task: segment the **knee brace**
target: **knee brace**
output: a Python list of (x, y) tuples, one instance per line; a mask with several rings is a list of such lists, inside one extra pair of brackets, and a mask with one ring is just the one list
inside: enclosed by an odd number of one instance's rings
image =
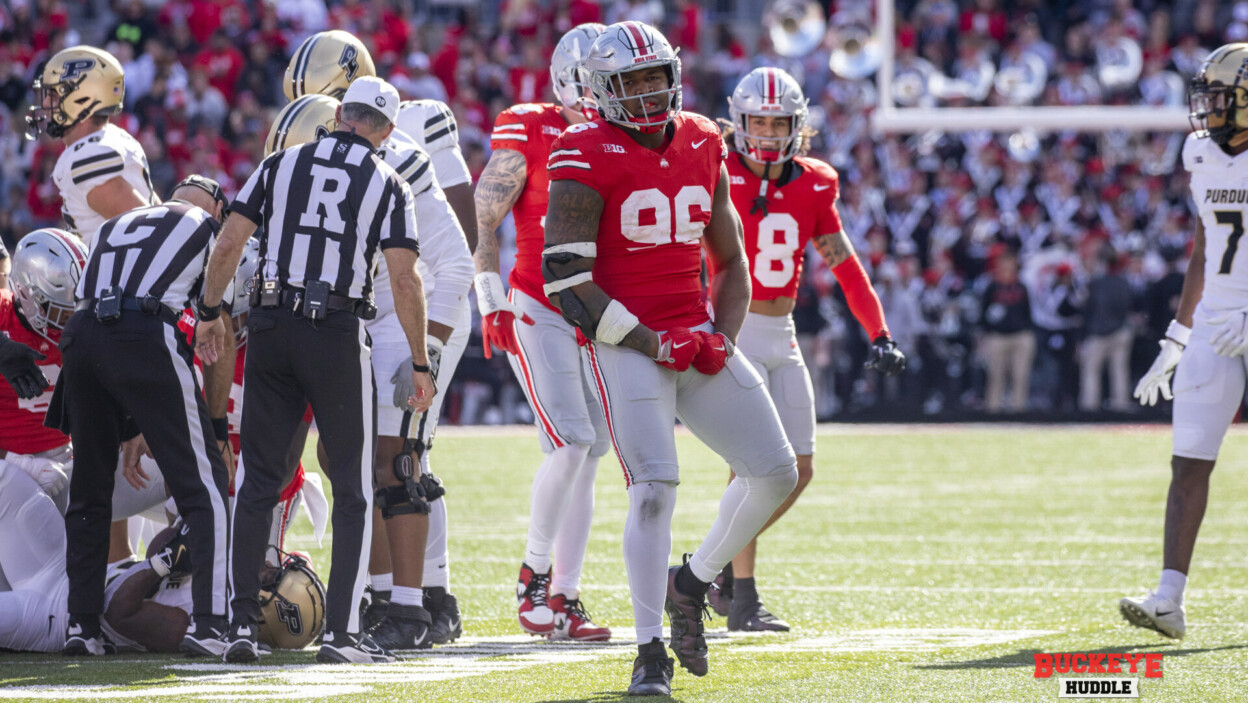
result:
[(404, 451), (394, 458), (393, 469), (395, 477), (400, 481), (402, 485), (379, 488), (375, 493), (374, 502), (382, 514), (384, 520), (397, 515), (414, 514), (427, 515), (430, 511), (430, 503), (442, 497), (446, 492), (439, 479), (431, 473), (418, 473), (417, 466), (412, 457), (412, 441), (408, 440), (404, 446)]

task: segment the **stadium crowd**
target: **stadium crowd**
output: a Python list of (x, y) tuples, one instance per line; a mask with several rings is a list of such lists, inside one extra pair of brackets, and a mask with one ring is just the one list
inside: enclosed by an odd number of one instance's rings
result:
[[(347, 29), (368, 44), (379, 70), (405, 97), (447, 100), (459, 122), (461, 147), (475, 179), (489, 159), (489, 135), (496, 113), (520, 101), (550, 101), (549, 58), (554, 40), (577, 23), (637, 19), (663, 27), (685, 64), (685, 109), (726, 117), (728, 91), (750, 68), (782, 66), (803, 83), (820, 134), (812, 152), (840, 170), (846, 228), (876, 284), (895, 338), (912, 360), (905, 376), (886, 380), (862, 369), (869, 347), (826, 268), (811, 251), (795, 314), (801, 345), (811, 364), (820, 419), (905, 407), (937, 417), (963, 411), (1129, 411), (1131, 382), (1147, 368), (1177, 300), (1192, 224), (1186, 177), (1178, 163), (1182, 134), (928, 134), (880, 137), (870, 134), (867, 116), (876, 100), (873, 78), (847, 79), (828, 67), (855, 25), (871, 25), (869, 1), (824, 2), (830, 28), (820, 46), (803, 57), (783, 57), (760, 28), (694, 0), (508, 0), (451, 6), (417, 0), (112, 0), (0, 0), (0, 236), (10, 249), (25, 232), (60, 223), (60, 198), (50, 176), (61, 146), (52, 140), (24, 141), (21, 126), (32, 78), (42, 60), (66, 46), (85, 42), (108, 48), (125, 65), (127, 113), (117, 121), (144, 145), (156, 190), (163, 193), (189, 172), (209, 175), (234, 194), (260, 161), (271, 120), (285, 103), (279, 81), (292, 52), (307, 35), (329, 28)], [(921, 105), (1094, 104), (1183, 105), (1186, 82), (1210, 47), (1248, 38), (1248, 4), (1206, 0), (1051, 2), (1032, 0), (924, 0), (897, 3), (897, 100)], [(476, 331), (446, 406), (451, 423), (527, 422), (530, 412), (502, 357), (486, 360)], [(503, 226), (503, 276), (514, 253), (510, 218)], [(1122, 81), (1121, 72), (1137, 52), (1141, 79)]]

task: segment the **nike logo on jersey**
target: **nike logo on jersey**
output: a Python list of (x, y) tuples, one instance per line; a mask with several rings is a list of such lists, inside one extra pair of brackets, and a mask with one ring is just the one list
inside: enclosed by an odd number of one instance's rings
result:
[(822, 185), (814, 185), (813, 188), (814, 191), (819, 192), (826, 190), (831, 187), (830, 184), (826, 184)]
[(705, 137), (702, 141), (692, 142), (692, 146), (694, 149), (698, 149), (701, 145), (705, 143), (707, 140)]

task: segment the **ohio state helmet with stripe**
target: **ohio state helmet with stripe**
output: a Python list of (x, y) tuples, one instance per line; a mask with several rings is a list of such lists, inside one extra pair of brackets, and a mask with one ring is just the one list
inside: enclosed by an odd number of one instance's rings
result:
[[(588, 77), (590, 87), (600, 115), (609, 122), (646, 133), (657, 132), (674, 119), (681, 109), (682, 102), (681, 81), (681, 62), (672, 46), (657, 29), (638, 21), (625, 21), (608, 26), (593, 43), (582, 65)], [(630, 96), (625, 95), (620, 78), (623, 74), (657, 66), (663, 67), (667, 72), (669, 87), (665, 90)], [(644, 99), (662, 94), (668, 95), (667, 109), (662, 113), (650, 114), (645, 112)], [(624, 106), (624, 102), (637, 99), (642, 105), (643, 115), (633, 115)]]
[(594, 40), (605, 30), (607, 26), (597, 23), (584, 23), (569, 30), (559, 41), (552, 54), (550, 70), (553, 90), (557, 98), (564, 107), (580, 110), (593, 120), (596, 114), (585, 95), (588, 86), (588, 80), (580, 64), (587, 54)]
[[(807, 123), (808, 103), (799, 84), (791, 75), (779, 68), (764, 67), (753, 70), (741, 79), (728, 100), (733, 130), (734, 150), (756, 161), (773, 163), (787, 161), (800, 152), (803, 145), (802, 129)], [(790, 134), (783, 138), (764, 137), (750, 133), (748, 121), (749, 116), (775, 116), (790, 117)], [(763, 149), (764, 141), (771, 144), (780, 143), (779, 149)]]
[(368, 50), (358, 38), (344, 30), (331, 30), (310, 35), (295, 51), (284, 75), (283, 90), (289, 101), (308, 94), (322, 94), (341, 99), (351, 82), (360, 77), (377, 75), (375, 65)]
[(62, 330), (75, 311), (75, 290), (86, 264), (88, 252), (82, 240), (68, 232), (51, 227), (32, 231), (21, 239), (13, 252), (9, 285), (23, 317), (37, 333), (53, 342), (48, 332)]

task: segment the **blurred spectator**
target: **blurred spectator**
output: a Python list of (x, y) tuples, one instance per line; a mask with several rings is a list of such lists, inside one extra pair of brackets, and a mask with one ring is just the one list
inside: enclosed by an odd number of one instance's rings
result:
[(196, 55), (193, 63), (204, 70), (211, 85), (218, 90), (227, 102), (233, 100), (236, 85), (245, 63), (244, 55), (234, 47), (229, 35), (222, 30), (217, 30), (212, 34), (211, 43)]
[(188, 117), (192, 120), (196, 120), (216, 133), (220, 133), (229, 109), (225, 99), (219, 90), (210, 84), (206, 73), (202, 68), (196, 67), (190, 73), (190, 85), (186, 92), (186, 107)]
[(1097, 269), (1089, 284), (1084, 316), (1085, 339), (1081, 348), (1080, 409), (1088, 413), (1102, 408), (1102, 376), (1107, 366), (1110, 379), (1109, 409), (1116, 411), (1124, 411), (1130, 408), (1129, 373), (1130, 352), (1133, 335), (1129, 317), (1132, 311), (1132, 293), (1130, 284), (1122, 272), (1117, 255), (1108, 244), (1104, 244), (1097, 254)]
[[(996, 413), (1004, 410), (1019, 412), (1026, 410), (1029, 391), (1029, 379), (1035, 352), (1035, 338), (1027, 289), (1019, 280), (1019, 262), (1013, 252), (1001, 252), (992, 265), (992, 280), (985, 289), (982, 300), (981, 323), (983, 331), (980, 346), (980, 353), (986, 366), (987, 384), (985, 395), (985, 407), (988, 412)], [(1010, 388), (1009, 404), (1005, 405), (1007, 377)]]
[(62, 202), (59, 191), (54, 182), (52, 176), (59, 154), (53, 150), (46, 150), (40, 154), (29, 180), (26, 201), (34, 228), (61, 226), (61, 210)]
[(1042, 272), (1033, 309), (1038, 341), (1038, 373), (1043, 409), (1069, 413), (1077, 408), (1076, 381), (1080, 375), (1076, 358), (1076, 351), (1081, 318), (1082, 292), (1075, 282), (1073, 266), (1068, 260), (1061, 260), (1053, 269), (1052, 273)]
[(427, 55), (422, 52), (413, 52), (407, 59), (407, 74), (400, 78), (392, 78), (392, 82), (403, 96), (413, 99), (431, 99), (446, 102), (448, 98), (446, 91), (441, 82), (429, 72), (431, 63)]
[(135, 56), (140, 55), (144, 50), (147, 40), (153, 36), (157, 30), (155, 19), (143, 0), (119, 0), (113, 4), (116, 6), (115, 12), (118, 16), (117, 22), (112, 26), (106, 35), (106, 41), (125, 42), (131, 47)]

